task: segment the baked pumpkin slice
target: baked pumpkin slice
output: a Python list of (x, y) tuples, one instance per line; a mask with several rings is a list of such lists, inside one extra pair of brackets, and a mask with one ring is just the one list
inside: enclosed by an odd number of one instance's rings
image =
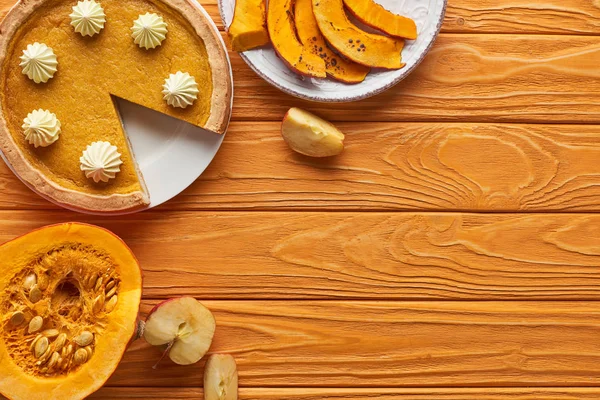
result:
[(274, 49), (284, 63), (293, 71), (305, 76), (319, 78), (326, 78), (326, 73), (325, 62), (322, 58), (310, 51), (308, 46), (303, 45), (299, 40), (296, 34), (296, 27), (293, 10), (295, 4), (295, 0), (269, 0), (268, 4), (267, 19), (268, 30)]
[[(208, 19), (191, 0), (99, 0), (106, 22), (97, 34), (84, 36), (85, 28), (75, 26), (74, 7), (81, 5), (75, 0), (20, 0), (10, 11), (0, 26), (0, 82), (3, 89), (0, 95), (0, 149), (16, 174), (29, 186), (45, 197), (70, 208), (98, 212), (123, 212), (146, 207), (149, 203), (149, 196), (113, 101), (115, 96), (217, 133), (224, 133), (230, 117), (232, 91), (231, 72), (225, 49), (217, 32), (213, 30)], [(112, 154), (118, 151), (122, 164), (113, 179), (93, 179), (83, 170), (83, 152), (94, 142), (110, 143)], [(42, 43), (54, 53), (58, 61), (57, 72), (44, 83), (30, 79), (22, 66), (24, 50), (37, 43)], [(60, 122), (60, 138), (46, 147), (32, 145), (24, 133), (24, 120), (36, 110)], [(196, 101), (168, 104), (162, 88), (173, 75), (174, 83), (182, 83), (182, 79), (192, 77), (196, 83)], [(151, 43), (155, 36), (144, 36), (144, 24), (157, 24), (160, 29), (166, 30), (161, 44)], [(132, 38), (136, 24), (142, 17), (140, 37)]]
[(360, 21), (366, 25), (379, 30), (391, 36), (399, 37), (411, 40), (417, 39), (417, 27), (415, 21), (410, 18), (395, 14), (384, 8), (384, 7), (372, 0), (343, 0), (344, 4), (351, 13)]
[(142, 279), (139, 265), (131, 251), (118, 237), (99, 227), (77, 223), (67, 223), (41, 228), (0, 246), (2, 265), (0, 272), (0, 387), (0, 394), (12, 400), (73, 400), (82, 399), (101, 387), (115, 370), (137, 329), (138, 313), (142, 290)]
[(366, 32), (351, 23), (345, 13), (343, 0), (312, 0), (314, 14), (321, 32), (329, 44), (341, 54), (352, 61), (370, 67), (388, 69), (398, 69), (403, 67), (401, 52), (404, 46), (404, 40)]
[(308, 47), (309, 51), (323, 59), (325, 63), (326, 75), (334, 79), (346, 83), (359, 83), (363, 81), (371, 69), (362, 65), (351, 62), (341, 56), (330, 50), (318, 27), (312, 8), (312, 0), (296, 0), (294, 11), (294, 18), (298, 37), (304, 47)]

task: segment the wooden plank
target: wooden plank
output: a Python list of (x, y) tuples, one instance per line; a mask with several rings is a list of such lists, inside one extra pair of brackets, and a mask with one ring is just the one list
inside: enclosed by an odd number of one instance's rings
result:
[[(600, 126), (388, 123), (338, 123), (339, 127), (346, 133), (346, 152), (334, 159), (313, 159), (295, 154), (289, 149), (280, 136), (280, 123), (247, 123), (237, 122), (232, 124), (219, 154), (202, 176), (183, 193), (159, 208), (165, 210), (441, 210), (486, 211), (600, 211)], [(4, 164), (0, 163), (0, 209), (58, 209), (23, 186)]]
[(600, 71), (596, 67), (600, 62), (600, 50), (597, 37), (528, 35), (474, 35), (442, 34), (425, 60), (408, 78), (383, 94), (365, 100), (349, 103), (313, 103), (285, 96), (260, 78), (236, 54), (230, 53), (235, 76), (234, 120), (281, 120), (288, 107), (295, 106), (305, 108), (333, 121), (454, 121), (463, 122), (600, 123)]
[[(291, 301), (204, 301), (205, 305), (214, 312), (218, 327), (210, 351), (232, 353), (237, 360), (241, 387), (258, 386), (292, 387), (307, 386), (326, 387), (349, 386), (353, 387), (542, 386), (600, 386), (600, 302), (421, 302)], [(155, 371), (151, 368), (162, 352), (140, 341), (132, 345), (114, 375), (108, 382), (108, 386), (199, 386), (203, 375), (203, 364), (182, 367), (166, 361)], [(148, 312), (155, 302), (143, 301), (143, 312)]]
[(218, 213), (186, 212), (144, 213), (133, 216), (113, 218), (93, 217), (63, 212), (39, 212), (33, 215), (27, 212), (0, 211), (0, 242), (5, 241), (43, 225), (71, 220), (85, 221), (106, 227), (121, 236), (132, 247), (144, 270), (145, 297), (162, 298), (185, 294), (214, 299), (285, 298), (458, 299), (565, 299), (600, 300), (600, 270), (597, 265), (600, 254), (600, 215), (542, 214), (517, 215), (513, 214), (317, 213)]
[[(591, 0), (547, 0), (542, 3), (531, 0), (504, 0), (500, 3), (496, 0), (455, 0), (448, 4), (442, 32), (459, 33), (484, 33), (541, 34), (573, 34), (596, 35), (600, 34), (600, 7)], [(218, 9), (217, 0), (199, 0), (220, 30), (225, 30)], [(16, 1), (14, 0), (0, 0), (0, 19)]]
[[(319, 400), (324, 399), (357, 400), (371, 399), (376, 400), (391, 400), (395, 399), (412, 400), (498, 400), (502, 399), (539, 400), (549, 400), (598, 399), (600, 395), (600, 388), (429, 388), (423, 389), (419, 388), (411, 389), (366, 388), (239, 388), (239, 398), (246, 400)], [(201, 399), (203, 394), (202, 389), (198, 388), (158, 388), (136, 387), (132, 388), (120, 387), (106, 387), (88, 398), (96, 400), (129, 399), (156, 399), (167, 400), (190, 399)]]
[(443, 31), (448, 32), (481, 33), (530, 33), (575, 34), (596, 35), (600, 34), (600, 7), (597, 1), (583, 0), (546, 0), (542, 1), (530, 0), (459, 0), (457, 1), (449, 1)]

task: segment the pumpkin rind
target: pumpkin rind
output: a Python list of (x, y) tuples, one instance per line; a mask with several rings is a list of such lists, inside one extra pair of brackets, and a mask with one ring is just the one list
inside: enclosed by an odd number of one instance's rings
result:
[(343, 0), (348, 10), (360, 21), (366, 25), (386, 33), (391, 36), (399, 37), (411, 40), (417, 39), (417, 27), (413, 19), (392, 13), (379, 4), (372, 0)]
[(267, 22), (269, 34), (275, 50), (281, 59), (287, 64), (290, 69), (302, 75), (313, 77), (322, 78), (326, 78), (325, 62), (302, 45), (296, 36), (293, 12), (295, 0), (270, 0), (268, 4), (268, 13)]
[(369, 72), (370, 68), (347, 60), (341, 56), (330, 50), (318, 27), (315, 17), (312, 10), (312, 0), (296, 0), (295, 9), (295, 15), (296, 30), (300, 41), (311, 53), (316, 55), (324, 60), (327, 75), (332, 78), (345, 83), (359, 83), (363, 81)]
[(228, 29), (228, 34), (230, 38), (233, 51), (242, 52), (268, 44), (270, 43), (266, 20), (266, 0), (237, 0), (235, 6), (233, 20)]
[[(141, 296), (142, 280), (139, 265), (132, 252), (118, 237), (106, 230), (95, 226), (77, 223), (65, 223), (41, 228), (0, 246), (0, 259), (2, 266), (0, 273), (0, 369), (0, 393), (10, 399), (27, 400), (81, 399), (100, 388), (115, 370), (123, 355), (130, 339), (134, 335)], [(21, 343), (22, 338), (31, 339), (38, 335), (47, 335), (51, 346), (60, 346), (57, 342), (66, 340), (73, 348), (70, 366), (66, 363), (66, 371), (50, 369), (43, 374), (30, 359), (36, 355), (29, 352), (29, 342)], [(42, 331), (30, 334), (25, 329), (16, 328), (6, 323), (12, 307), (22, 308), (19, 290), (24, 294), (31, 293), (30, 282), (22, 285), (24, 275), (30, 276), (32, 270), (37, 276), (36, 280), (42, 295), (41, 300), (23, 309), (27, 319), (33, 314), (42, 315), (47, 322)], [(99, 302), (91, 303), (90, 294), (101, 293), (103, 298), (119, 296), (112, 309), (95, 307)], [(70, 306), (80, 312), (76, 321), (70, 316)], [(95, 274), (107, 265), (111, 266), (104, 275)], [(102, 277), (108, 277), (110, 284), (98, 283)], [(83, 365), (76, 365), (75, 354), (78, 360), (85, 359)], [(74, 293), (64, 293), (67, 284)], [(102, 324), (93, 325), (88, 321), (101, 321)], [(41, 366), (52, 364), (52, 359)], [(49, 333), (54, 328), (58, 333)]]
[(403, 40), (365, 32), (350, 22), (345, 13), (342, 0), (312, 0), (314, 14), (321, 32), (330, 45), (347, 58), (357, 63), (375, 68), (398, 69), (404, 66), (401, 60), (401, 54), (404, 44)]

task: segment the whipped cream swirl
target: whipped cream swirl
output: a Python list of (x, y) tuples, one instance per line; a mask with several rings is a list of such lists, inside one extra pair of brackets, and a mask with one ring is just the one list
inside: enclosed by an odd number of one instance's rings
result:
[(162, 17), (154, 13), (147, 13), (143, 15), (139, 15), (138, 19), (134, 21), (134, 25), (131, 29), (135, 44), (146, 49), (152, 49), (160, 45), (166, 37), (167, 31), (167, 26)]
[(72, 8), (73, 12), (69, 15), (71, 19), (71, 25), (75, 28), (75, 32), (79, 33), (83, 36), (92, 36), (99, 33), (104, 27), (106, 20), (103, 8), (95, 0), (84, 0), (78, 2), (77, 5)]
[(45, 44), (36, 42), (28, 45), (20, 58), (21, 60), (22, 73), (27, 75), (32, 80), (36, 83), (45, 82), (52, 78), (57, 70), (58, 63), (57, 58), (52, 49)]
[(188, 73), (179, 71), (174, 74), (171, 74), (165, 81), (162, 92), (164, 96), (163, 99), (171, 106), (176, 107), (185, 108), (193, 103), (197, 98), (197, 94), (199, 93), (198, 86), (194, 78)]
[(80, 169), (84, 172), (86, 177), (94, 180), (95, 183), (101, 182), (107, 182), (111, 179), (115, 178), (116, 173), (120, 172), (120, 165), (123, 163), (120, 157), (122, 155), (117, 151), (117, 147), (106, 141), (96, 141), (87, 146), (80, 158)]
[(25, 139), (36, 148), (40, 147), (46, 147), (52, 144), (58, 140), (61, 130), (61, 124), (54, 113), (40, 108), (29, 113), (23, 121), (22, 127), (24, 131)]

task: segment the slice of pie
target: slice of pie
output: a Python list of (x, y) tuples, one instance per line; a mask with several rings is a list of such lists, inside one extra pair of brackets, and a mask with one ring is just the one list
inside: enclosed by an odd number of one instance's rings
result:
[[(76, 0), (20, 0), (0, 25), (0, 105), (0, 149), (15, 173), (39, 194), (70, 208), (98, 212), (120, 212), (147, 207), (150, 200), (113, 100), (116, 96), (220, 134), (225, 132), (231, 112), (232, 86), (231, 73), (226, 51), (217, 32), (192, 0), (87, 0), (82, 5)], [(106, 142), (120, 153), (120, 164), (109, 180), (99, 179), (84, 170), (82, 154), (94, 142)], [(47, 81), (37, 83), (25, 73), (23, 62), (24, 50), (36, 43), (46, 45), (58, 60), (57, 70)], [(49, 145), (36, 147), (24, 131), (24, 121), (28, 116), (42, 118), (53, 114), (59, 120), (60, 137)], [(164, 93), (166, 81), (170, 76), (170, 87), (183, 88), (182, 97), (176, 91), (169, 97)], [(105, 22), (94, 21), (96, 2), (103, 11)], [(156, 43), (157, 34), (152, 30), (158, 20), (163, 33)], [(190, 93), (188, 81), (191, 77), (196, 83)], [(71, 16), (78, 5), (78, 20)], [(34, 110), (39, 110), (38, 114), (30, 115)]]

